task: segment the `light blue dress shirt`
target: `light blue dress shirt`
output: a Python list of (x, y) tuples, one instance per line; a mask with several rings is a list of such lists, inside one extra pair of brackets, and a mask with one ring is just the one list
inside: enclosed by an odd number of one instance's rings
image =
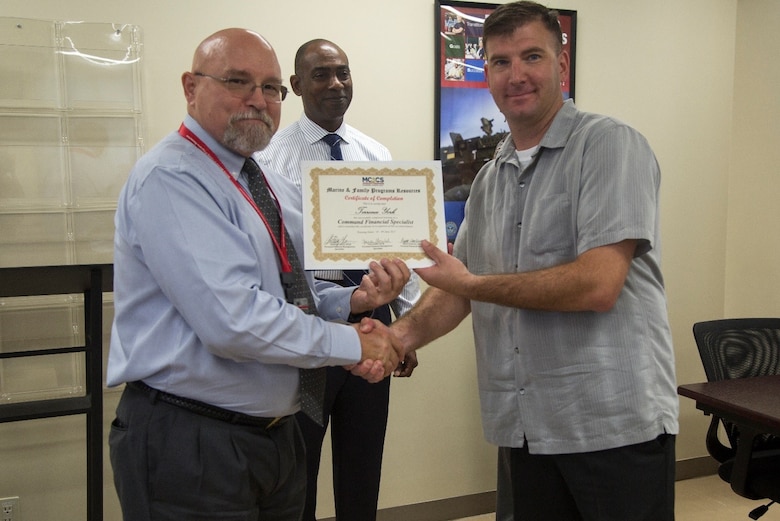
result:
[[(349, 301), (353, 289), (317, 281), (307, 274), (321, 318), (309, 315), (285, 301), (280, 278), (280, 264), (270, 237), (257, 213), (218, 165), (193, 144), (174, 131), (138, 161), (120, 195), (115, 220), (115, 312), (107, 372), (108, 386), (141, 379), (154, 388), (250, 415), (270, 417), (295, 413), (299, 408), (298, 368), (352, 364), (361, 358), (359, 338), (352, 327), (325, 320), (346, 319), (350, 310)], [(284, 221), (296, 251), (302, 252), (301, 203), (298, 188), (280, 176), (266, 176), (282, 208)], [(221, 146), (188, 116), (184, 124), (215, 153), (230, 173), (245, 186), (246, 180), (239, 174), (245, 159)]]

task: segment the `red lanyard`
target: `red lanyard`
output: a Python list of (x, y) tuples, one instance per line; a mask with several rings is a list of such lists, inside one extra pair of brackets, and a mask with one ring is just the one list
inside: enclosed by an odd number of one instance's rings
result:
[(287, 253), (286, 235), (284, 225), (281, 208), (275, 195), (270, 185), (266, 182), (269, 191), (276, 202), (280, 220), (280, 236), (278, 240), (276, 236), (263, 213), (243, 187), (227, 169), (212, 150), (196, 135), (182, 123), (179, 129), (179, 134), (192, 143), (214, 161), (223, 171), (240, 192), (244, 198), (254, 209), (265, 225), (268, 231), (278, 255), (282, 266), (282, 280), (284, 284), (292, 273), (292, 267), (289, 261)]

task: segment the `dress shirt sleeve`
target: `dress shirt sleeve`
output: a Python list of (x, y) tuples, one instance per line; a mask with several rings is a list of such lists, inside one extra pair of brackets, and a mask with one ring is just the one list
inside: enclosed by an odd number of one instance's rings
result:
[(410, 278), (400, 294), (395, 300), (390, 303), (390, 306), (396, 318), (399, 318), (405, 314), (414, 306), (421, 296), (419, 277), (416, 273), (412, 271)]
[(306, 273), (309, 278), (310, 286), (314, 288), (317, 301), (319, 315), (325, 320), (338, 321), (346, 321), (350, 315), (351, 305), (351, 296), (355, 289), (354, 287), (343, 287), (336, 283), (315, 278), (310, 271)]
[[(161, 316), (158, 323), (182, 323), (181, 335), (195, 335), (213, 355), (239, 361), (256, 361), (300, 367), (353, 364), (361, 358), (359, 340), (353, 328), (308, 315), (284, 300), (274, 246), (256, 215), (227, 182), (222, 184), (204, 174), (158, 168), (128, 198), (128, 212), (132, 221), (134, 255), (140, 256), (172, 307), (164, 312), (182, 316), (180, 322)], [(155, 327), (154, 317), (145, 317), (142, 323)]]

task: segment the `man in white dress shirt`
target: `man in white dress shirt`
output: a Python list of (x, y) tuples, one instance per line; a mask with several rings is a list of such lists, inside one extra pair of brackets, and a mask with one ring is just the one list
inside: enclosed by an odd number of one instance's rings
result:
[[(304, 416), (299, 416), (307, 450), (308, 489), (303, 521), (315, 521), (317, 481), (322, 443), (330, 418), (333, 459), (333, 474), (336, 518), (340, 521), (370, 521), (376, 518), (383, 448), (387, 421), (390, 378), (372, 386), (341, 368), (328, 372), (325, 405), (325, 427), (319, 426)], [(318, 39), (302, 44), (295, 57), (295, 73), (290, 79), (292, 90), (302, 98), (304, 113), (297, 122), (278, 132), (267, 147), (255, 156), (263, 170), (280, 174), (301, 186), (300, 161), (306, 160), (390, 161), (390, 151), (377, 141), (345, 123), (344, 116), (352, 100), (352, 78), (347, 57), (343, 50), (330, 41)], [(401, 316), (418, 300), (420, 293), (418, 278), (413, 276), (399, 297), (389, 305), (397, 318)], [(358, 285), (363, 272), (315, 272), (316, 277), (342, 282), (345, 286)], [(413, 350), (394, 374), (398, 376), (410, 376), (417, 363)], [(373, 317), (387, 323), (391, 321), (390, 308), (384, 306), (373, 311)]]

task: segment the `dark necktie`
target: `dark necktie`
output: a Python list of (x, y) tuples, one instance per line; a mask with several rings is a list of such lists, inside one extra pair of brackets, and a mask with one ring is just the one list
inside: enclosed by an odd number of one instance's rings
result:
[[(348, 273), (340, 270), (323, 270), (315, 273), (316, 276), (328, 280), (340, 281), (343, 286), (355, 286), (359, 285), (365, 271), (359, 270), (352, 270)], [(321, 138), (330, 148), (330, 160), (344, 160), (340, 146), (342, 139), (337, 133), (330, 133)]]
[[(253, 159), (247, 158), (242, 171), (247, 176), (249, 190), (256, 204), (265, 217), (277, 240), (280, 240), (280, 234), (281, 222), (278, 207), (271, 195), (263, 173)], [(326, 373), (325, 368), (300, 369), (300, 380), (301, 410), (319, 425), (323, 425), (323, 409)], [(291, 288), (285, 290), (288, 302), (297, 304), (307, 313), (316, 314), (316, 307), (297, 254), (285, 228), (284, 230), (288, 259), (292, 268), (293, 279)], [(303, 302), (308, 303), (305, 307), (299, 305)]]
[(343, 160), (342, 152), (340, 147), (340, 143), (342, 139), (339, 135), (334, 133), (329, 133), (321, 139), (330, 146), (330, 160)]

